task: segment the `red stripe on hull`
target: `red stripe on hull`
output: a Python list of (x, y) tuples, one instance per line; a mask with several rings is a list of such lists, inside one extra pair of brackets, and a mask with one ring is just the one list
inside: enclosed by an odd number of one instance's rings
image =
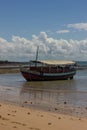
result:
[(22, 74), (27, 81), (43, 81), (56, 80), (61, 80), (71, 78), (72, 80), (73, 76), (74, 74), (75, 76), (75, 72), (71, 74), (64, 75), (58, 76), (46, 76), (34, 74), (22, 71)]

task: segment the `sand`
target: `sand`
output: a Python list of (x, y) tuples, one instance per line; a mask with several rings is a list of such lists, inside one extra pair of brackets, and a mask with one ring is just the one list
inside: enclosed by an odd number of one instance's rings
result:
[(4, 74), (8, 73), (6, 74), (11, 73), (19, 73), (20, 71), (20, 69), (16, 69), (12, 68), (14, 69), (8, 68), (10, 69), (0, 69), (0, 74)]
[(59, 114), (51, 112), (42, 111), (40, 110), (36, 110), (28, 108), (26, 108), (14, 105), (4, 103), (0, 103), (0, 130), (87, 130), (87, 119), (78, 117), (74, 117), (66, 115)]

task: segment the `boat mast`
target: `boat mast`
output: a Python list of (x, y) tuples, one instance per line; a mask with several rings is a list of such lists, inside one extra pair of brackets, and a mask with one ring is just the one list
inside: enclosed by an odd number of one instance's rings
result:
[(38, 55), (39, 47), (38, 45), (37, 47), (36, 55), (36, 59), (35, 62), (36, 60), (35, 66), (37, 66)]

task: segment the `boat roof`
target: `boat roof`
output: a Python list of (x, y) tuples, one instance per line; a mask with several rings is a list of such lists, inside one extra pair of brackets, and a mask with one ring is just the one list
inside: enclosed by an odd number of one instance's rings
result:
[(40, 60), (36, 61), (30, 61), (32, 62), (44, 64), (49, 65), (72, 65), (76, 63), (77, 62), (72, 61), (60, 60)]

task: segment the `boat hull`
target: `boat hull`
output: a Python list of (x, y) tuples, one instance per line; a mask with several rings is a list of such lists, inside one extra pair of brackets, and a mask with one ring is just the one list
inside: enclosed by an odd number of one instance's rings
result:
[(63, 73), (43, 73), (45, 74), (41, 73), (37, 73), (25, 71), (21, 71), (22, 74), (24, 78), (28, 81), (45, 81), (56, 80), (60, 80), (73, 79), (73, 77), (76, 73), (75, 69), (74, 71)]

